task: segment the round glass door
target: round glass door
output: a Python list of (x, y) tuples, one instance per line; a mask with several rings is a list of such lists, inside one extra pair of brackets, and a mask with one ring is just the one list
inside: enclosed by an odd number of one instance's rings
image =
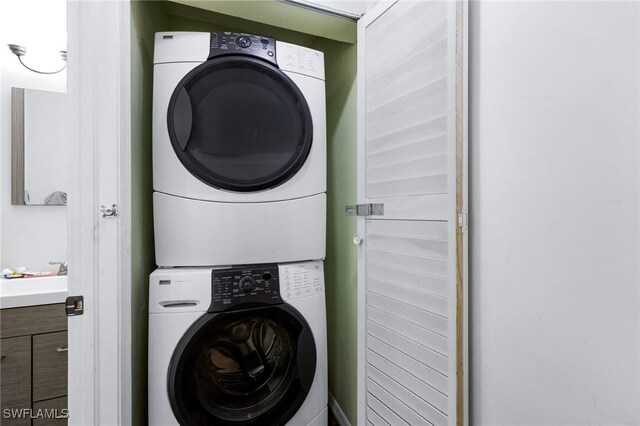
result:
[(182, 425), (277, 425), (286, 423), (296, 412), (306, 397), (312, 384), (316, 365), (316, 350), (312, 334), (303, 317), (292, 307), (284, 305), (216, 314), (207, 314), (194, 324), (177, 346), (169, 368), (168, 383), (169, 397), (175, 416)]
[(195, 68), (178, 84), (170, 100), (168, 111), (168, 131), (174, 149), (181, 162), (193, 175), (210, 186), (231, 191), (246, 192), (262, 190), (278, 186), (292, 177), (304, 164), (311, 148), (313, 131), (310, 110), (300, 90), (290, 78), (276, 67), (260, 59), (238, 56), (217, 57)]

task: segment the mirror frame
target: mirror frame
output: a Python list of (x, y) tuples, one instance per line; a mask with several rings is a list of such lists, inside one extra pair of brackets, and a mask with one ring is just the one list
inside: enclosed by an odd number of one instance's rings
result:
[(11, 136), (11, 205), (25, 205), (25, 171), (24, 162), (25, 158), (24, 149), (25, 138), (24, 123), (24, 88), (11, 87), (11, 127), (12, 131)]

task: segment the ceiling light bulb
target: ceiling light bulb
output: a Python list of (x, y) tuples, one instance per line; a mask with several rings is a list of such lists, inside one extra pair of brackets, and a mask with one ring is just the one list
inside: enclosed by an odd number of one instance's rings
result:
[(26, 48), (22, 46), (14, 44), (8, 44), (8, 46), (12, 53), (19, 57), (22, 56), (24, 56), (26, 53)]

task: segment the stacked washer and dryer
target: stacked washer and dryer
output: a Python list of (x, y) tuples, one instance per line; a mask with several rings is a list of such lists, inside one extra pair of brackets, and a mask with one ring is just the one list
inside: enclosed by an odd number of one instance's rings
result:
[(154, 57), (153, 121), (153, 199), (157, 270), (151, 274), (149, 301), (149, 425), (327, 425), (327, 381), (326, 320), (323, 265), (326, 229), (326, 153), (324, 60), (321, 52), (255, 35), (227, 32), (168, 32), (156, 34)]

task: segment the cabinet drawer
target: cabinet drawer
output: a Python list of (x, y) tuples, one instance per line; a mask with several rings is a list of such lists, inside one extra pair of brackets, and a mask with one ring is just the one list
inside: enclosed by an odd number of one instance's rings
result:
[(5, 418), (5, 409), (28, 409), (31, 405), (31, 336), (21, 337), (8, 338), (0, 340), (0, 411), (2, 418), (0, 422), (3, 425), (31, 425), (28, 411), (24, 418)]
[(0, 310), (0, 337), (4, 338), (60, 331), (67, 331), (67, 318), (65, 312), (64, 302), (61, 304), (54, 304), (15, 308), (4, 309)]
[[(67, 397), (62, 397), (49, 400), (33, 403), (33, 414), (35, 418), (33, 420), (33, 426), (67, 426), (67, 419), (62, 417), (66, 412), (62, 410), (67, 410)], [(57, 416), (59, 418), (53, 418)]]
[(67, 350), (68, 346), (67, 331), (62, 332), (42, 334), (33, 336), (33, 402), (38, 401), (55, 398), (67, 395), (67, 381), (68, 361)]

